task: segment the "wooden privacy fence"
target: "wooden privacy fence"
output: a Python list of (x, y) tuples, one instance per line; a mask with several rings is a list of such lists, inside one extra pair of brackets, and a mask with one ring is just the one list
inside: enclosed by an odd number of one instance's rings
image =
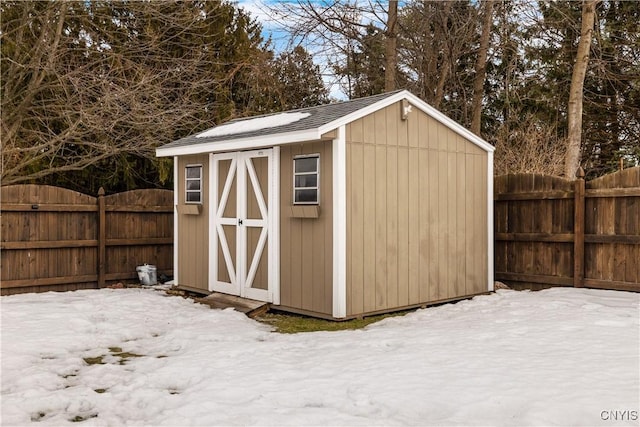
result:
[(605, 176), (585, 183), (582, 177), (574, 181), (548, 176), (529, 174), (508, 175), (497, 177), (494, 182), (495, 206), (495, 278), (518, 288), (530, 288), (537, 289), (551, 285), (640, 291), (640, 166)]
[(97, 198), (62, 188), (37, 185), (13, 185), (0, 188), (1, 233), (0, 244), (0, 287), (3, 295), (54, 290), (70, 290), (100, 287), (119, 281), (137, 279), (136, 266), (146, 263), (156, 265), (159, 273), (173, 274), (173, 192), (169, 190), (137, 190), (106, 196), (101, 189)]

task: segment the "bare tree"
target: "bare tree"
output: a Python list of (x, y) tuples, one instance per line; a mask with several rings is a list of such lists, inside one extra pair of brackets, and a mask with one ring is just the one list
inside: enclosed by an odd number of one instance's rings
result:
[[(302, 45), (317, 58), (317, 62), (326, 66), (326, 75), (332, 75), (348, 97), (354, 96), (357, 84), (355, 75), (360, 65), (357, 56), (365, 45), (369, 30), (374, 29), (387, 37), (395, 38), (396, 34), (396, 20), (393, 15), (397, 16), (397, 0), (390, 2), (389, 6), (392, 10), (390, 17), (386, 6), (388, 2), (380, 0), (346, 1), (335, 0), (320, 2), (312, 0), (296, 0), (289, 2), (276, 2), (265, 6), (275, 22), (290, 35), (290, 45)], [(395, 72), (397, 68), (386, 63), (395, 60), (395, 54), (386, 55), (385, 63), (379, 63), (378, 71), (385, 74), (383, 82), (394, 80), (394, 87), (396, 79)], [(391, 41), (384, 46), (392, 52), (394, 42)], [(394, 28), (387, 28), (390, 23)]]
[(481, 130), (481, 126), (483, 90), (486, 77), (486, 71), (487, 57), (493, 19), (493, 8), (494, 0), (486, 0), (484, 3), (484, 13), (482, 30), (478, 54), (476, 61), (476, 74), (475, 78), (472, 105), (472, 114), (471, 129), (476, 135), (480, 135)]
[[(476, 11), (469, 3), (448, 1), (443, 2), (426, 1), (424, 2), (411, 2), (404, 6), (399, 18), (399, 55), (400, 69), (407, 69), (413, 77), (408, 85), (409, 89), (436, 108), (441, 108), (447, 94), (451, 100), (455, 96), (464, 97), (465, 87), (469, 86), (459, 71), (458, 67), (476, 41)], [(461, 112), (455, 115), (460, 118), (466, 114)]]
[(385, 36), (386, 36), (385, 45), (385, 91), (392, 91), (396, 89), (397, 50), (397, 38), (396, 29), (398, 10), (398, 0), (389, 0), (388, 15)]
[(318, 58), (318, 63), (329, 63), (328, 73), (341, 80), (344, 91), (349, 97), (365, 95), (402, 88), (407, 88), (439, 109), (446, 100), (447, 108), (455, 110), (451, 115), (464, 123), (469, 123), (473, 81), (473, 67), (469, 67), (476, 55), (469, 51), (479, 42), (477, 5), (468, 1), (412, 1), (406, 2), (374, 0), (330, 1), (297, 0), (290, 2), (280, 2), (270, 6), (270, 13), (290, 35), (294, 44), (302, 44)]
[[(154, 161), (154, 147), (210, 125), (223, 118), (244, 113), (236, 110), (237, 85), (246, 87), (261, 54), (259, 29), (248, 35), (251, 20), (232, 6), (216, 2), (179, 4), (174, 2), (1, 2), (2, 81), (2, 184), (34, 181), (61, 172), (78, 171), (105, 160), (133, 156)], [(236, 29), (236, 34), (224, 28)]]
[(503, 123), (498, 129), (494, 136), (495, 146), (494, 175), (500, 175), (510, 173), (535, 173), (558, 176), (562, 173), (566, 151), (566, 142), (558, 138), (553, 124), (542, 122), (536, 118), (534, 114), (530, 114), (515, 110), (513, 116), (517, 123)]
[(580, 38), (575, 63), (573, 67), (567, 114), (568, 124), (567, 151), (565, 162), (564, 175), (569, 178), (573, 178), (576, 171), (580, 163), (581, 152), (582, 132), (583, 94), (585, 77), (589, 61), (589, 56), (594, 25), (596, 4), (598, 0), (583, 0), (582, 9), (582, 18)]

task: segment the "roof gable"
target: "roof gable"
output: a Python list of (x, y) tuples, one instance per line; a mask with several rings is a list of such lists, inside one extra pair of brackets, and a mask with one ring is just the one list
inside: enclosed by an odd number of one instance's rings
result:
[[(264, 147), (282, 144), (318, 140), (326, 133), (401, 100), (406, 99), (414, 106), (463, 136), (486, 151), (493, 151), (494, 147), (406, 90), (401, 90), (348, 101), (276, 113), (231, 120), (223, 124), (167, 144), (157, 149), (156, 153), (158, 157), (227, 151)], [(282, 118), (287, 115), (290, 119)]]

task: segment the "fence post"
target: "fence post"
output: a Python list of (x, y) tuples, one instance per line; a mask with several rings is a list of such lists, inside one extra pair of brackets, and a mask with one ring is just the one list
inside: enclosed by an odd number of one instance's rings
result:
[(574, 182), (574, 266), (573, 281), (574, 287), (582, 287), (584, 279), (584, 251), (585, 247), (584, 243), (585, 237), (585, 182), (584, 178), (585, 174), (581, 166), (576, 173), (576, 179)]
[(106, 256), (106, 223), (105, 202), (104, 198), (105, 194), (104, 188), (100, 187), (98, 194), (98, 287), (101, 288), (106, 285), (106, 276), (105, 272)]

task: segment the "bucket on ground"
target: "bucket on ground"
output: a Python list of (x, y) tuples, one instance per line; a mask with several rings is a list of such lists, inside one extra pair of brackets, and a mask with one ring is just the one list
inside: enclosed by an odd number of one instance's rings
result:
[(136, 267), (136, 271), (141, 285), (149, 286), (157, 284), (157, 271), (155, 265), (144, 264), (144, 265)]

